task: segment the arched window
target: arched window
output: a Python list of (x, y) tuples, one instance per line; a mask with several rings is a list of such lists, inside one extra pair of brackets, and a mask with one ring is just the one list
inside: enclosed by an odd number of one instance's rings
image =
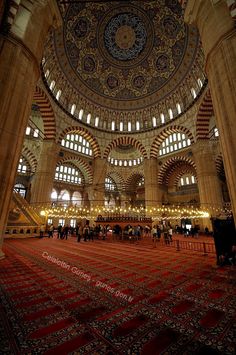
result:
[(86, 155), (92, 155), (92, 150), (89, 142), (80, 135), (78, 134), (67, 134), (64, 140), (62, 138), (61, 145), (69, 149), (77, 152), (82, 153)]
[(76, 191), (75, 191), (72, 196), (71, 201), (72, 199), (72, 204), (77, 206), (81, 206), (82, 204), (82, 194), (80, 192)]
[(163, 113), (160, 114), (161, 122), (163, 125), (165, 122), (165, 117)]
[(59, 101), (62, 91), (60, 90), (58, 90), (56, 95), (56, 99)]
[(182, 113), (181, 112), (181, 107), (179, 103), (177, 103), (176, 106), (178, 114)]
[(76, 108), (76, 105), (74, 104), (72, 104), (71, 109), (71, 113), (73, 116)]
[(219, 137), (219, 132), (217, 127), (214, 127), (214, 137)]
[(191, 92), (194, 99), (195, 99), (197, 95), (196, 96), (196, 92), (194, 88), (191, 88)]
[(26, 188), (23, 184), (17, 183), (19, 184), (15, 184), (14, 188), (14, 192), (15, 191), (20, 194), (24, 199), (26, 195)]
[(173, 112), (171, 108), (169, 108), (168, 111), (170, 119), (173, 119)]
[(185, 174), (179, 179), (178, 186), (184, 186), (196, 184), (196, 179), (194, 175), (189, 174)]
[(53, 80), (50, 85), (50, 90), (54, 90), (53, 89), (55, 86), (55, 81)]
[(37, 129), (34, 129), (33, 134), (34, 137), (37, 138), (39, 137), (39, 129), (35, 128)]
[(24, 174), (28, 173), (27, 172), (27, 163), (26, 161), (22, 156), (19, 161), (17, 172)]
[(26, 135), (30, 135), (31, 129), (31, 127), (27, 126), (26, 131)]
[(113, 191), (117, 190), (116, 185), (114, 181), (114, 180), (109, 177), (106, 177), (105, 180), (105, 190), (112, 191)]
[(67, 207), (69, 202), (70, 202), (70, 196), (68, 191), (66, 190), (62, 190), (59, 195), (58, 198), (59, 201), (63, 202), (63, 206), (66, 207)]
[(79, 120), (82, 120), (84, 111), (82, 110), (84, 109), (80, 109), (79, 114)]
[(136, 130), (139, 131), (140, 129), (140, 122), (138, 121), (136, 121)]
[(152, 117), (152, 121), (153, 127), (156, 127), (157, 125), (157, 121), (156, 117)]
[(129, 120), (128, 125), (128, 130), (130, 133), (131, 129), (131, 122)]
[(70, 201), (70, 196), (68, 191), (66, 190), (62, 190), (59, 196), (59, 200)]
[(87, 116), (87, 124), (90, 124), (91, 120), (91, 116), (90, 112)]
[(179, 132), (177, 133), (173, 133), (171, 134), (163, 141), (159, 150), (159, 156), (163, 156), (163, 155), (171, 153), (174, 151), (179, 150), (188, 146), (191, 145), (191, 141), (190, 139), (186, 137), (186, 134), (182, 134)]
[(126, 160), (119, 159), (119, 160), (112, 158), (108, 157), (108, 162), (112, 165), (116, 165), (120, 166), (129, 167), (135, 165), (140, 165), (143, 161), (143, 157), (141, 157), (136, 160), (137, 159), (132, 160), (128, 160), (124, 159)]
[(81, 185), (82, 183), (82, 179), (80, 171), (74, 166), (72, 165), (61, 165), (56, 167), (55, 178), (55, 180), (63, 181), (69, 183), (73, 184), (77, 184)]
[(119, 130), (122, 131), (123, 131), (123, 122), (121, 121), (119, 126), (120, 126)]
[(99, 123), (99, 117), (96, 117), (95, 120), (95, 126), (98, 127)]
[(48, 78), (50, 73), (48, 69), (47, 69), (45, 73), (45, 78), (47, 79)]
[(56, 190), (54, 189), (53, 188), (51, 195), (51, 200), (57, 200), (58, 196), (58, 194)]
[(113, 132), (115, 129), (115, 121), (112, 121), (111, 124), (111, 128)]
[(199, 86), (201, 89), (203, 85), (203, 84), (200, 78), (199, 77), (197, 81)]

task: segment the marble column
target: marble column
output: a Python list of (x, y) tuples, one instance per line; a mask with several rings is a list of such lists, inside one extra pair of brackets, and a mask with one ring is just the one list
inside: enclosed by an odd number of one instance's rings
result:
[(36, 83), (40, 75), (40, 62), (42, 58), (43, 47), (49, 28), (53, 25), (57, 25), (61, 22), (59, 11), (55, 0), (41, 1), (37, 1), (20, 4), (12, 24), (7, 26), (6, 31), (0, 34), (0, 96), (1, 100), (0, 111), (0, 185), (1, 192), (0, 199), (0, 258), (4, 257), (2, 250), (2, 246), (9, 210), (18, 163), (20, 156), (26, 128), (30, 113), (33, 95)]
[(53, 187), (56, 166), (58, 158), (58, 155), (60, 148), (54, 141), (48, 140), (43, 141), (43, 142), (38, 163), (37, 169), (32, 181), (31, 190), (31, 203), (33, 206), (39, 204), (47, 205), (51, 203), (51, 195)]
[(101, 158), (96, 158), (94, 159), (93, 182), (92, 187), (91, 187), (89, 196), (91, 205), (91, 207), (101, 206), (103, 207), (104, 206), (105, 196), (105, 186), (106, 168), (107, 164), (106, 160), (105, 160)]
[(219, 137), (222, 150), (223, 159), (234, 219), (236, 220), (236, 143), (235, 135), (236, 135), (236, 42), (236, 28), (228, 7), (225, 0), (212, 1), (210, 0), (188, 0), (187, 6), (185, 10), (185, 21), (189, 24), (194, 24), (198, 27), (206, 59), (206, 71), (209, 82), (217, 126), (219, 130)]
[[(215, 160), (214, 162), (213, 156), (210, 145), (208, 140), (200, 140), (193, 146), (193, 150), (194, 158), (196, 165), (198, 185), (201, 208), (205, 210), (209, 211), (210, 216), (214, 217), (218, 215), (222, 212), (223, 204), (223, 199), (220, 181), (217, 174)], [(206, 226), (210, 229), (212, 229), (211, 225), (210, 218), (204, 220)]]
[(145, 184), (145, 200), (146, 208), (156, 207), (161, 204), (161, 192), (159, 187), (157, 178), (158, 176), (158, 162), (156, 158), (152, 158), (144, 160), (144, 164)]

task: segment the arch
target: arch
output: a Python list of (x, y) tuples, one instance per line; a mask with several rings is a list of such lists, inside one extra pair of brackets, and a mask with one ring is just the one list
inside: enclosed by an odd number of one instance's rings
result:
[(36, 86), (36, 90), (34, 94), (33, 99), (37, 104), (40, 110), (42, 117), (44, 125), (44, 139), (47, 140), (52, 139), (50, 140), (55, 140), (56, 136), (56, 126), (54, 114), (51, 104), (48, 98), (45, 93), (41, 88), (37, 87)]
[(71, 201), (73, 205), (77, 205), (80, 206), (82, 205), (83, 197), (81, 192), (79, 191), (74, 191), (71, 196)]
[(64, 188), (59, 192), (58, 197), (58, 199), (59, 201), (68, 202), (70, 201), (71, 197), (70, 191), (65, 188)]
[(169, 180), (171, 176), (176, 168), (186, 167), (186, 165), (193, 167), (195, 170), (196, 172), (196, 166), (194, 162), (190, 159), (184, 156), (176, 156), (167, 160), (161, 168), (159, 173), (158, 176), (158, 183), (162, 185), (168, 185)]
[(119, 191), (120, 191), (124, 190), (125, 184), (123, 177), (119, 174), (120, 173), (115, 172), (112, 171), (107, 173), (106, 177), (111, 177), (109, 178), (113, 179), (116, 184), (118, 192)]
[(210, 118), (214, 113), (214, 111), (211, 97), (210, 90), (208, 89), (202, 101), (198, 111), (196, 125), (196, 140), (203, 139), (208, 139), (209, 137), (209, 128)]
[(77, 133), (81, 135), (81, 136), (89, 142), (93, 152), (95, 158), (101, 158), (101, 151), (98, 143), (95, 137), (85, 128), (77, 126), (71, 126), (73, 127), (68, 127), (65, 129), (63, 131), (60, 135), (58, 140), (59, 141), (57, 142), (61, 144), (62, 139), (69, 133)]
[(92, 184), (93, 178), (92, 170), (91, 169), (87, 163), (85, 162), (80, 158), (73, 155), (69, 156), (64, 157), (57, 162), (57, 166), (60, 165), (61, 165), (67, 162), (75, 161), (79, 163), (80, 165), (79, 167), (84, 175), (88, 178), (88, 183), (91, 184)]
[(182, 176), (186, 174), (189, 174), (194, 176), (197, 181), (197, 175), (196, 171), (193, 166), (191, 166), (188, 164), (184, 165), (183, 165), (176, 167), (176, 168), (173, 172), (172, 170), (172, 174), (170, 177), (168, 181), (169, 184), (174, 186), (177, 187), (179, 181)]
[(127, 178), (126, 183), (126, 189), (132, 191), (134, 190), (134, 186), (136, 190), (137, 188), (137, 183), (141, 178), (145, 178), (144, 174), (140, 172), (135, 172), (137, 173), (133, 173)]
[(37, 160), (35, 156), (27, 147), (23, 146), (22, 153), (21, 153), (24, 158), (29, 162), (31, 168), (31, 172), (34, 173), (36, 172), (37, 164)]
[(158, 156), (158, 152), (160, 148), (161, 144), (170, 134), (174, 133), (178, 133), (180, 132), (186, 134), (189, 139), (190, 139), (192, 145), (194, 142), (194, 138), (192, 134), (189, 130), (188, 128), (178, 125), (171, 125), (159, 133), (152, 144), (150, 152), (150, 158), (157, 158)]
[(215, 160), (217, 174), (220, 179), (221, 180), (226, 181), (225, 171), (224, 167), (223, 158), (221, 154), (219, 154)]
[(57, 190), (54, 188), (53, 188), (50, 196), (52, 201), (56, 201), (58, 197), (58, 195), (59, 195)]
[(146, 158), (147, 158), (147, 153), (145, 147), (139, 141), (132, 137), (126, 136), (121, 136), (123, 137), (118, 137), (118, 138), (113, 140), (106, 148), (104, 152), (104, 159), (107, 159), (109, 154), (112, 149), (120, 145), (130, 145), (134, 146), (137, 150), (139, 150), (143, 157)]

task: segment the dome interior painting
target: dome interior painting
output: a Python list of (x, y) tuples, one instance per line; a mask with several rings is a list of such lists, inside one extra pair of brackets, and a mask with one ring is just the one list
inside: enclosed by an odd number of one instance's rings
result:
[(63, 26), (51, 32), (46, 43), (42, 65), (44, 79), (49, 91), (55, 100), (59, 104), (77, 120), (81, 121), (88, 125), (109, 130), (129, 132), (146, 130), (165, 124), (182, 114), (194, 101), (206, 83), (206, 79), (203, 68), (204, 59), (197, 29), (193, 26), (187, 26), (183, 21), (183, 12), (181, 6), (177, 0), (159, 0), (154, 1), (66, 2), (59, 2), (60, 9), (63, 19)]

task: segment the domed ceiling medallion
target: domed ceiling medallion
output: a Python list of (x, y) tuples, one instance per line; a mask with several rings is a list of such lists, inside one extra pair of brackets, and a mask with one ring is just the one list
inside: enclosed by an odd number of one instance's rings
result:
[(97, 39), (101, 55), (112, 65), (122, 68), (127, 67), (132, 67), (136, 66), (147, 57), (153, 46), (154, 31), (152, 27), (152, 24), (144, 12), (132, 6), (119, 6), (113, 9), (105, 15), (99, 24), (99, 27), (97, 33)]
[(198, 34), (195, 28), (188, 30), (183, 21), (181, 7), (177, 0), (155, 0), (157, 1), (98, 2), (74, 3), (70, 4), (65, 14), (63, 31), (56, 31), (54, 35), (54, 41), (59, 63), (68, 80), (75, 89), (88, 100), (107, 108), (116, 109), (133, 110), (153, 105), (165, 97), (171, 94), (186, 76), (192, 65), (195, 58), (198, 46)]

